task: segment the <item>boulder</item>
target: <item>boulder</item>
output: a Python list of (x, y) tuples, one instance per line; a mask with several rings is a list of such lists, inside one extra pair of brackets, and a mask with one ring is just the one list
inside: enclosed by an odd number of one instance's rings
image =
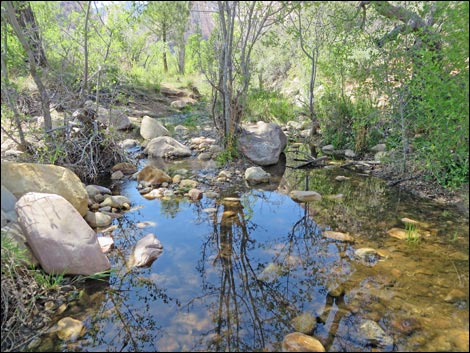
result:
[(254, 163), (262, 166), (275, 164), (279, 161), (279, 156), (284, 149), (287, 143), (287, 138), (281, 129), (280, 126), (274, 123), (267, 123), (260, 121), (255, 124), (242, 124), (242, 131), (239, 140), (239, 148), (244, 155)]
[(88, 209), (88, 195), (83, 185), (77, 175), (70, 170), (61, 166), (30, 163), (1, 162), (1, 176), (2, 184), (18, 199), (28, 192), (51, 193), (59, 195), (63, 197), (74, 206), (77, 211), (84, 217)]
[(159, 157), (170, 158), (187, 157), (191, 155), (191, 149), (172, 138), (168, 136), (157, 137), (150, 140), (143, 152), (150, 157)]
[(388, 336), (385, 332), (379, 325), (379, 324), (374, 321), (370, 320), (363, 320), (359, 326), (359, 334), (361, 339), (365, 341), (366, 344), (373, 346), (378, 346), (382, 348), (386, 347), (387, 350), (393, 347), (394, 342), (392, 337)]
[(144, 139), (149, 140), (150, 140), (157, 137), (164, 136), (169, 136), (170, 134), (168, 130), (159, 122), (155, 119), (148, 116), (144, 116), (142, 120), (141, 126), (140, 129), (140, 134)]
[(100, 236), (102, 237), (97, 237), (97, 239), (100, 245), (102, 252), (105, 253), (109, 252), (112, 248), (114, 244), (114, 241), (112, 237), (106, 236)]
[(18, 215), (18, 220), (29, 245), (45, 272), (52, 274), (62, 274), (89, 275), (107, 270), (111, 267), (108, 259), (102, 252), (95, 233), (72, 205), (60, 195), (39, 193), (27, 193), (19, 199), (16, 205), (16, 211)]

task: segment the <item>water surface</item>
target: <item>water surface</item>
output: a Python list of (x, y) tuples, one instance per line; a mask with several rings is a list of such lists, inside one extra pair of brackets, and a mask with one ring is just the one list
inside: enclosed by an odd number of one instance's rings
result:
[[(138, 193), (136, 181), (126, 181), (118, 191), (131, 199), (134, 209), (115, 221), (120, 227), (113, 233), (116, 248), (108, 254), (114, 271), (107, 284), (87, 288), (86, 298), (62, 314), (83, 320), (88, 332), (75, 343), (54, 342), (55, 349), (63, 351), (279, 351), (284, 337), (298, 328), (299, 316), (304, 326), (315, 326), (309, 333), (321, 341), (327, 351), (468, 351), (468, 220), (455, 210), (387, 187), (382, 180), (333, 167), (324, 169), (300, 170), (287, 169), (279, 183), (267, 191), (234, 186), (218, 199), (203, 198), (200, 202), (191, 202), (184, 198), (146, 200)], [(126, 261), (136, 241), (152, 231), (163, 244), (164, 252), (150, 267), (127, 269)], [(427, 223), (426, 235), (418, 241), (399, 240), (386, 232), (393, 227), (405, 229), (404, 217)], [(292, 189), (317, 191), (323, 195), (322, 202), (296, 203), (286, 193)], [(355, 241), (351, 243), (325, 238), (322, 233), (327, 230), (349, 233)], [(381, 255), (362, 259), (355, 256), (355, 250), (368, 247), (377, 250)], [(214, 164), (191, 164), (202, 175), (213, 175)], [(363, 326), (373, 321), (383, 331), (365, 332)], [(182, 162), (162, 166), (172, 175)], [(335, 181), (337, 175), (349, 176), (350, 180)], [(149, 222), (147, 227), (139, 229), (140, 222)]]

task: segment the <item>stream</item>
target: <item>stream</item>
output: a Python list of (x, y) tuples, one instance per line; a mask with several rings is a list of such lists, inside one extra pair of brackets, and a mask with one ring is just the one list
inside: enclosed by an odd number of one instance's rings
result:
[[(415, 197), (396, 188), (389, 188), (383, 180), (330, 165), (320, 169), (301, 169), (285, 168), (274, 185), (263, 188), (232, 184), (214, 198), (207, 197), (195, 202), (182, 197), (148, 200), (138, 193), (136, 180), (127, 180), (113, 188), (113, 193), (124, 195), (132, 201), (132, 209), (113, 222), (119, 227), (113, 233), (115, 248), (108, 254), (113, 270), (107, 282), (90, 281), (77, 299), (57, 319), (68, 316), (84, 321), (86, 333), (76, 341), (64, 343), (51, 334), (43, 339), (38, 351), (280, 351), (284, 336), (299, 330), (318, 339), (328, 351), (468, 351), (469, 324), (468, 293), (469, 238), (468, 219), (453, 208)], [(148, 268), (127, 268), (126, 261), (135, 243), (148, 233), (154, 233), (164, 246), (163, 254)], [(207, 180), (218, 173), (214, 160), (201, 161), (191, 157), (166, 163), (163, 167), (169, 175), (185, 167), (194, 180)], [(392, 228), (407, 230), (403, 218), (419, 221), (420, 238), (399, 239), (389, 234)], [(288, 190), (317, 190), (322, 196), (322, 201), (297, 203), (289, 197)], [(326, 237), (328, 230), (352, 236), (353, 242)], [(287, 166), (292, 165), (291, 156), (287, 156)], [(345, 176), (342, 181), (334, 180), (338, 175)], [(142, 161), (141, 168), (149, 161)]]

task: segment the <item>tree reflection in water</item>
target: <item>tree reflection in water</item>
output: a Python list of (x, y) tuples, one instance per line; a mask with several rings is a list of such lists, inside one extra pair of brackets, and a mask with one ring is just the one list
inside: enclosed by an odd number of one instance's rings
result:
[(162, 327), (160, 323), (159, 316), (152, 312), (151, 307), (155, 301), (160, 301), (166, 304), (176, 301), (167, 295), (165, 290), (161, 289), (154, 283), (143, 276), (136, 276), (129, 272), (125, 275), (114, 277), (112, 288), (107, 291), (106, 303), (101, 306), (101, 311), (94, 311), (92, 319), (93, 324), (88, 333), (93, 340), (91, 347), (96, 351), (155, 351), (154, 343), (162, 337)]
[(200, 300), (211, 314), (215, 327), (212, 333), (208, 335), (207, 349), (213, 351), (248, 351), (264, 349), (271, 350), (279, 350), (281, 342), (285, 335), (295, 330), (291, 323), (293, 318), (305, 312), (317, 317), (323, 312), (325, 304), (332, 305), (332, 300), (328, 296), (328, 288), (335, 287), (349, 271), (349, 264), (341, 258), (341, 253), (345, 251), (344, 247), (321, 237), (321, 230), (311, 217), (308, 202), (304, 205), (302, 217), (293, 224), (288, 234), (270, 234), (264, 239), (258, 239), (259, 230), (255, 220), (250, 219), (250, 201), (257, 202), (264, 197), (264, 202), (269, 202), (269, 193), (259, 193), (242, 199), (234, 198), (226, 198), (217, 207), (217, 211), (211, 215), (212, 233), (202, 247), (202, 257), (197, 266), (203, 280), (204, 296), (191, 300), (190, 305)]

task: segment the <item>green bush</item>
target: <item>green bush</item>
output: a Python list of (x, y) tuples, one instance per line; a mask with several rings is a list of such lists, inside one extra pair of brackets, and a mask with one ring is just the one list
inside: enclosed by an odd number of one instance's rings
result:
[(367, 151), (370, 147), (376, 144), (383, 138), (383, 134), (378, 123), (380, 118), (380, 112), (374, 107), (369, 99), (360, 97), (353, 101), (350, 97), (346, 96), (342, 97), (338, 92), (331, 91), (326, 93), (319, 98), (317, 113), (320, 121), (323, 136), (325, 141), (332, 144), (337, 148), (349, 148), (354, 150), (358, 153)]
[(286, 123), (289, 121), (294, 119), (297, 113), (296, 107), (285, 97), (280, 92), (274, 91), (270, 91), (259, 89), (254, 89), (249, 92), (247, 103), (247, 113), (246, 115), (250, 121), (257, 121), (261, 120), (267, 122)]

